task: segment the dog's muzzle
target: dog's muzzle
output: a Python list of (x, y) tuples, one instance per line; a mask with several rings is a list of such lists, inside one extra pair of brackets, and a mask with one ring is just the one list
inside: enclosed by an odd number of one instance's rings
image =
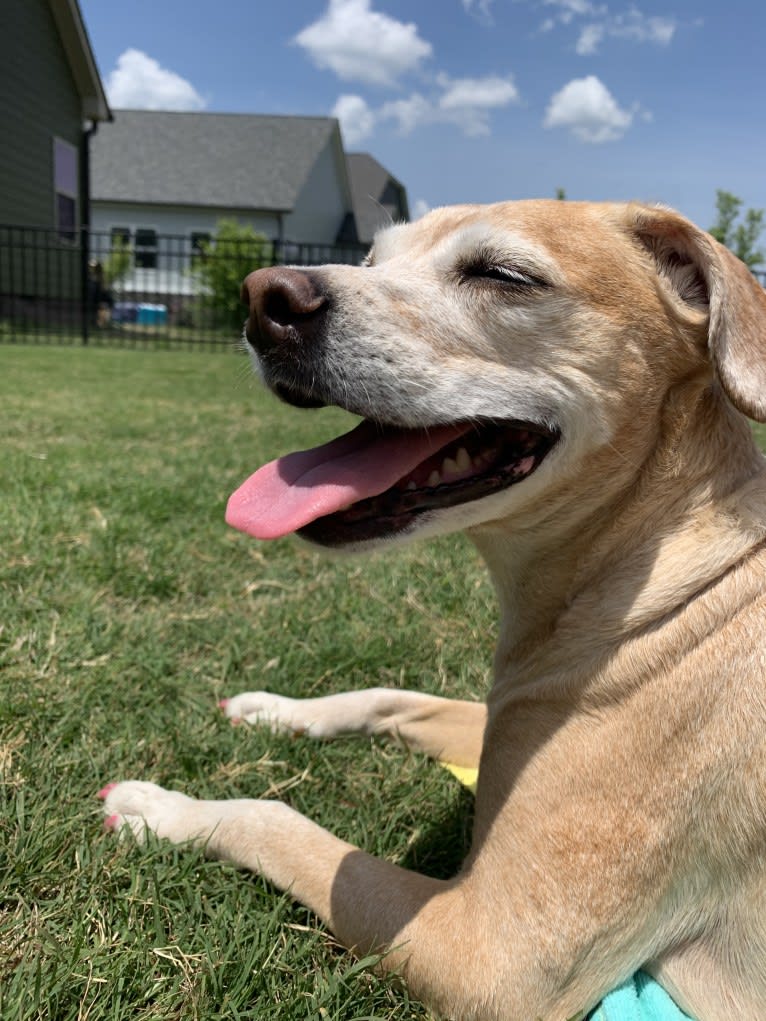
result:
[[(231, 497), (226, 518), (235, 527), (266, 540), (296, 531), (323, 546), (344, 546), (408, 531), (432, 515), (518, 485), (534, 473), (560, 438), (556, 426), (528, 421), (473, 418), (405, 426), (366, 414), (357, 429), (327, 444), (278, 459), (255, 472)], [(266, 383), (282, 399), (299, 407), (318, 407), (331, 402), (359, 414), (346, 395), (341, 403), (323, 375), (332, 298), (318, 273), (285, 267), (275, 267), (252, 272), (243, 283), (242, 299), (251, 307), (245, 337), (256, 353)]]

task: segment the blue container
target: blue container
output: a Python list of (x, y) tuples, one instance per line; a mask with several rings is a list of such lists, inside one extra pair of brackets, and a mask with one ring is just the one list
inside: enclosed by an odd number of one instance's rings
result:
[(152, 325), (157, 326), (166, 325), (168, 320), (168, 309), (166, 305), (160, 304), (142, 303), (138, 305), (136, 322), (141, 325)]

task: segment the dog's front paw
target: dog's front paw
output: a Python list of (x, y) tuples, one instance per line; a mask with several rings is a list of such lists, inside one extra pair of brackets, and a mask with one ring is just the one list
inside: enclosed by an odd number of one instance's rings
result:
[(311, 721), (305, 716), (305, 702), (295, 699), (262, 691), (241, 693), (219, 702), (220, 707), (228, 718), (234, 722), (244, 721), (249, 724), (267, 726), (274, 732), (304, 733), (310, 729)]
[(200, 803), (177, 791), (168, 791), (153, 783), (138, 781), (128, 781), (107, 785), (98, 794), (104, 801), (105, 827), (118, 833), (131, 831), (139, 842), (144, 843), (147, 831), (153, 832), (156, 836), (176, 842), (182, 842), (201, 836), (199, 827), (195, 829), (194, 808)]

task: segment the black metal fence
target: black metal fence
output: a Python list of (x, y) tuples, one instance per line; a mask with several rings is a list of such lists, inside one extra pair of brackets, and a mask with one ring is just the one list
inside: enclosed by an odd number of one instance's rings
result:
[[(143, 347), (203, 347), (230, 350), (240, 333), (246, 310), (239, 302), (240, 281), (252, 270), (266, 265), (318, 265), (330, 262), (359, 265), (366, 249), (360, 245), (325, 245), (266, 239), (258, 236), (188, 235), (163, 235), (150, 230), (135, 231), (134, 236), (81, 230), (64, 238), (54, 230), (0, 225), (0, 342), (25, 342)], [(766, 287), (766, 272), (756, 271), (755, 275)]]
[(247, 311), (239, 302), (240, 281), (252, 270), (266, 265), (318, 265), (330, 262), (358, 265), (366, 252), (362, 245), (325, 245), (250, 237), (212, 238), (206, 234), (164, 235), (148, 230), (131, 236), (82, 230), (67, 238), (47, 229), (0, 225), (0, 342), (79, 344), (136, 347), (201, 347), (231, 350), (240, 331)]

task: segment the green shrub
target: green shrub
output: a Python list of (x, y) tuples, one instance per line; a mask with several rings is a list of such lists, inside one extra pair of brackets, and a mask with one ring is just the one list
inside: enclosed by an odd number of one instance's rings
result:
[(203, 244), (201, 254), (195, 258), (192, 271), (203, 286), (207, 294), (206, 302), (221, 325), (239, 332), (246, 316), (246, 308), (240, 301), (240, 291), (243, 279), (253, 270), (273, 264), (273, 245), (267, 238), (250, 227), (232, 219), (223, 219), (218, 222), (215, 235), (209, 243)]

